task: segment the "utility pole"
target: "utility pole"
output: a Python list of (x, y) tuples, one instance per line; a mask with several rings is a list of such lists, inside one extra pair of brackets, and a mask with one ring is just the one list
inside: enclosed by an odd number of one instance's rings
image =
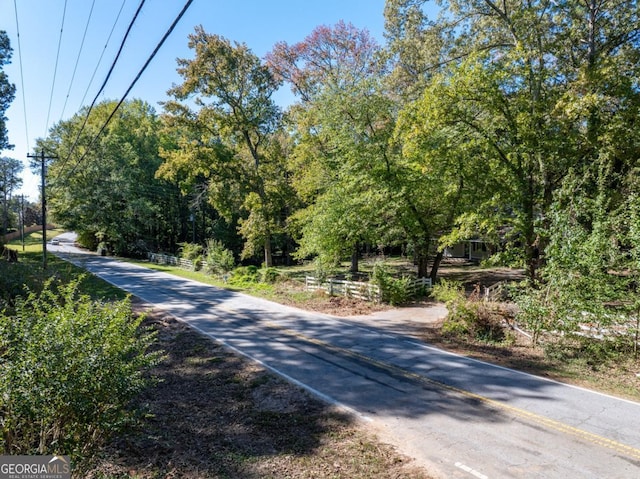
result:
[(46, 222), (46, 192), (45, 188), (46, 184), (45, 180), (46, 172), (46, 160), (56, 159), (58, 157), (46, 156), (43, 148), (39, 156), (37, 153), (33, 155), (28, 154), (27, 157), (34, 159), (40, 159), (41, 177), (41, 198), (42, 220), (42, 238), (43, 260), (43, 269), (46, 270), (47, 266), (46, 230), (47, 225)]

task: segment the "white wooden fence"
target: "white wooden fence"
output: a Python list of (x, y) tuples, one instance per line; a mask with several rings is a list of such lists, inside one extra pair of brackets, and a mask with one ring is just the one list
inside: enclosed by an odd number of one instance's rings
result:
[(194, 269), (194, 265), (192, 261), (164, 254), (156, 253), (148, 253), (148, 257), (149, 261), (158, 264), (163, 264), (179, 266), (183, 268), (192, 270)]
[(381, 297), (381, 292), (379, 286), (369, 283), (330, 279), (323, 281), (307, 276), (305, 279), (305, 286), (308, 291), (313, 291), (320, 290), (325, 291), (329, 295), (338, 295), (357, 298), (372, 301), (380, 301)]
[[(305, 279), (305, 286), (308, 291), (314, 291), (319, 290), (324, 291), (329, 295), (352, 297), (369, 301), (381, 301), (382, 294), (379, 286), (371, 283), (349, 281), (345, 280), (328, 279), (323, 282), (313, 277), (306, 276)], [(432, 285), (430, 278), (420, 278), (409, 282), (409, 290), (415, 294), (421, 288), (425, 287), (430, 288)]]

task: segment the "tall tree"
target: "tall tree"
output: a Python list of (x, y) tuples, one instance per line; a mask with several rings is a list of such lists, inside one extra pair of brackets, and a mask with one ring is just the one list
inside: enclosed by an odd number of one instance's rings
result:
[[(483, 190), (476, 187), (475, 215), (465, 215), (458, 219), (459, 227), (469, 230), (470, 222), (492, 227), (479, 233), (496, 235), (496, 227), (510, 226), (519, 233), (530, 276), (535, 277), (542, 240), (535, 226), (550, 202), (552, 190), (562, 178), (562, 158), (554, 148), (559, 138), (558, 129), (549, 113), (560, 91), (557, 87), (563, 80), (554, 75), (554, 27), (547, 3), (511, 1), (496, 3), (490, 0), (464, 1), (455, 0), (448, 3), (437, 21), (413, 24), (413, 30), (394, 29), (393, 45), (400, 49), (400, 59), (412, 41), (435, 37), (443, 39), (435, 50), (426, 49), (427, 55), (419, 58), (423, 85), (425, 76), (430, 74), (428, 83), (412, 114), (417, 130), (427, 137), (437, 132), (447, 131), (476, 145), (473, 155), (466, 158), (464, 162), (477, 171), (491, 171), (496, 187)], [(397, 0), (387, 6), (401, 4), (400, 11), (415, 13), (422, 3)], [(499, 210), (498, 221), (488, 222), (485, 216)], [(485, 183), (485, 175), (476, 178)], [(407, 30), (411, 36), (401, 37)], [(408, 129), (410, 136), (417, 132)]]
[(3, 233), (7, 233), (9, 226), (9, 204), (11, 200), (13, 191), (14, 191), (22, 185), (22, 178), (19, 176), (23, 169), (23, 164), (18, 160), (6, 157), (0, 157), (0, 193), (2, 196), (2, 229)]
[(0, 30), (0, 151), (13, 148), (8, 141), (8, 131), (6, 125), (6, 118), (5, 113), (15, 97), (15, 86), (9, 82), (8, 77), (3, 70), (3, 66), (10, 63), (12, 52), (9, 38), (5, 31)]
[(509, 225), (518, 234), (531, 280), (535, 279), (540, 261), (538, 255), (546, 250), (551, 223), (550, 209), (560, 187), (574, 176), (582, 178), (585, 191), (599, 192), (598, 183), (606, 180), (609, 191), (615, 191), (634, 168), (637, 148), (634, 131), (637, 118), (639, 9), (636, 1), (613, 2), (590, 0), (552, 2), (547, 0), (510, 0), (499, 2), (491, 0), (454, 0), (444, 3), (437, 19), (427, 19), (424, 0), (388, 0), (386, 9), (388, 36), (397, 72), (395, 85), (403, 85), (397, 78), (408, 78), (405, 98), (410, 99), (422, 89), (421, 97), (408, 109), (407, 118), (415, 122), (405, 126), (403, 139), (431, 149), (422, 151), (427, 158), (434, 145), (426, 139), (449, 131), (453, 136), (475, 144), (474, 153), (464, 161), (478, 171), (488, 171), (494, 179), (494, 186), (478, 190), (475, 212), (461, 217), (458, 222), (461, 229), (468, 223), (484, 224), (486, 234)]
[(244, 256), (249, 256), (260, 246), (264, 253), (264, 263), (268, 266), (272, 265), (272, 236), (280, 227), (283, 195), (282, 190), (286, 185), (278, 135), (281, 114), (271, 97), (281, 84), (245, 44), (232, 43), (223, 37), (206, 33), (200, 25), (189, 37), (189, 47), (195, 51), (195, 59), (178, 59), (178, 71), (185, 81), (169, 91), (176, 100), (165, 103), (165, 119), (168, 125), (177, 124), (183, 134), (178, 149), (164, 150), (163, 155), (167, 161), (159, 173), (169, 177), (184, 167), (197, 171), (209, 178), (210, 200), (230, 221), (235, 212), (240, 217), (240, 231), (245, 239)]
[[(319, 26), (301, 42), (291, 45), (280, 41), (266, 57), (267, 63), (277, 76), (289, 83), (294, 94), (300, 98), (300, 103), (290, 109), (288, 118), (296, 135), (295, 145), (289, 163), (294, 185), (308, 207), (298, 212), (293, 219), (301, 234), (298, 256), (319, 255), (322, 262), (335, 262), (346, 255), (352, 257), (352, 271), (357, 272), (357, 247), (363, 240), (376, 241), (371, 225), (376, 222), (375, 210), (382, 201), (371, 178), (362, 174), (366, 161), (377, 161), (364, 153), (364, 146), (376, 133), (375, 127), (366, 132), (366, 115), (363, 111), (365, 82), (371, 82), (381, 70), (376, 58), (380, 48), (367, 31), (356, 29), (353, 25), (340, 22), (333, 27)], [(347, 174), (348, 162), (354, 167)], [(361, 156), (357, 157), (359, 148)]]
[[(98, 139), (94, 141), (98, 132), (116, 106), (115, 102), (106, 101), (94, 107), (81, 134), (80, 130), (88, 111), (83, 110), (69, 120), (61, 122), (54, 126), (50, 135), (42, 144), (49, 151), (55, 152), (57, 157), (48, 170), (50, 189), (49, 206), (57, 221), (77, 231), (89, 247), (101, 242), (116, 254), (142, 254), (145, 247), (171, 248), (181, 238), (179, 208), (179, 192), (176, 186), (155, 178), (155, 173), (161, 162), (158, 152), (160, 141), (160, 124), (154, 110), (146, 103), (139, 100), (131, 100), (123, 104)], [(146, 240), (144, 246), (139, 240)]]
[[(433, 242), (451, 215), (446, 213), (451, 205), (442, 200), (443, 178), (436, 178), (401, 155), (402, 145), (393, 139), (398, 106), (395, 93), (390, 91), (385, 83), (387, 68), (380, 48), (366, 31), (359, 30), (350, 24), (339, 23), (333, 27), (318, 27), (302, 42), (292, 45), (280, 42), (266, 58), (273, 70), (289, 82), (301, 101), (289, 111), (298, 135), (291, 165), (296, 187), (309, 205), (295, 216), (301, 223), (300, 254), (315, 254), (331, 257), (344, 257), (347, 251), (355, 249), (362, 242), (384, 245), (407, 244), (414, 254), (420, 276), (437, 275), (438, 263), (428, 273), (428, 262), (433, 251)], [(352, 262), (352, 271), (358, 267)]]

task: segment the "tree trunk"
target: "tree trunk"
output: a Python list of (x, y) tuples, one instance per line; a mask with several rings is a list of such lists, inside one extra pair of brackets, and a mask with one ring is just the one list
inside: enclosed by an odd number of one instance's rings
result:
[(416, 253), (415, 251), (416, 256), (417, 270), (418, 268), (417, 274), (419, 278), (426, 277), (428, 276), (428, 250), (421, 248), (416, 248)]
[(358, 273), (359, 271), (359, 244), (360, 243), (356, 242), (353, 248), (351, 256), (351, 263), (350, 272), (353, 273)]
[(443, 250), (439, 250), (436, 254), (429, 276), (431, 280), (433, 286), (434, 283), (435, 284), (439, 267), (444, 255), (444, 251)]
[(273, 266), (272, 252), (271, 241), (271, 236), (270, 232), (267, 232), (265, 236), (264, 249), (264, 255), (265, 255), (264, 259), (265, 267), (269, 267)]

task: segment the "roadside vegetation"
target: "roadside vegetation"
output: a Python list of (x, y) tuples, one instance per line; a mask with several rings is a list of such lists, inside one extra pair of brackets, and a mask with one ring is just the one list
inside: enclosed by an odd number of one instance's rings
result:
[(139, 262), (144, 266), (297, 307), (345, 316), (367, 314), (389, 308), (393, 304), (404, 306), (419, 304), (426, 305), (433, 301), (446, 303), (450, 315), (441, 323), (423, 329), (415, 333), (429, 342), (460, 353), (535, 374), (640, 401), (640, 359), (638, 353), (638, 330), (635, 312), (612, 303), (599, 322), (584, 311), (578, 315), (567, 313), (561, 325), (541, 316), (551, 310), (532, 310), (531, 293), (524, 269), (497, 267), (488, 262), (479, 264), (457, 260), (444, 260), (441, 266), (441, 279), (431, 290), (411, 291), (406, 288), (406, 278), (410, 277), (415, 267), (408, 257), (385, 257), (361, 261), (358, 279), (375, 283), (387, 291), (384, 302), (366, 302), (348, 297), (305, 290), (305, 277), (321, 274), (331, 277), (352, 278), (348, 261), (318, 273), (318, 263), (310, 262), (289, 267), (264, 268), (242, 266), (223, 274), (211, 274), (203, 267), (195, 271), (176, 266)]
[[(235, 355), (168, 316), (150, 310), (115, 287), (49, 254), (47, 272), (42, 272), (41, 233), (28, 235), (24, 253), (18, 240), (8, 246), (19, 251), (17, 264), (0, 259), (0, 289), (3, 293), (0, 322), (0, 454), (67, 454), (72, 457), (74, 478), (232, 477), (353, 478), (384, 478), (427, 479), (424, 470), (364, 429), (353, 417), (331, 407), (269, 373), (261, 367)], [(179, 271), (196, 276), (203, 280), (202, 273)]]
[(139, 326), (144, 317), (135, 317), (129, 300), (123, 292), (55, 257), (50, 257), (47, 271), (42, 271), (41, 233), (34, 233), (27, 238), (24, 252), (20, 251), (18, 263), (0, 260), (0, 410), (0, 454), (66, 454), (77, 464), (87, 457), (108, 438), (133, 421), (136, 412), (128, 406), (149, 385), (150, 377), (145, 373), (159, 362), (162, 353), (148, 351), (156, 334)]
[[(51, 218), (78, 235), (79, 244), (100, 254), (145, 260), (151, 252), (183, 257), (192, 270), (163, 265), (150, 266), (290, 304), (344, 315), (423, 300), (410, 288), (412, 279), (429, 278), (435, 286), (431, 297), (446, 302), (451, 314), (442, 324), (416, 332), (429, 341), (460, 352), (543, 375), (637, 399), (640, 348), (640, 123), (640, 19), (636, 2), (445, 1), (437, 18), (430, 14), (423, 0), (386, 0), (384, 12), (384, 46), (367, 31), (344, 22), (316, 28), (296, 43), (279, 42), (261, 59), (246, 45), (197, 28), (186, 40), (194, 54), (176, 62), (180, 83), (167, 86), (169, 97), (159, 113), (144, 99), (99, 103), (55, 124), (35, 146), (54, 157), (47, 169)], [(90, 314), (110, 320), (100, 304), (108, 298), (128, 318), (127, 300), (90, 278), (76, 281), (74, 268), (52, 259), (49, 272), (40, 272), (35, 255), (27, 251), (17, 263), (2, 264), (0, 283), (5, 316), (44, 305), (39, 320), (47, 324), (59, 316), (61, 330), (74, 327), (68, 306), (77, 291)], [(36, 205), (21, 205), (12, 194), (19, 186), (20, 161), (1, 157), (2, 234), (43, 219)], [(364, 279), (380, 287), (383, 305), (304, 291), (300, 279), (311, 270), (316, 279)], [(466, 258), (480, 247), (485, 265), (519, 272), (496, 287), (494, 270), (448, 264), (446, 257), (453, 251)], [(0, 117), (15, 95), (1, 68), (12, 56), (8, 37), (0, 30)], [(274, 103), (273, 92), (289, 86), (295, 99), (285, 110)], [(0, 147), (8, 147), (7, 127), (0, 122)], [(4, 441), (13, 441), (15, 424), (5, 424)], [(40, 437), (58, 437), (53, 426), (40, 430)], [(367, 258), (381, 256), (386, 262), (371, 263)], [(142, 335), (138, 353), (149, 346)]]

